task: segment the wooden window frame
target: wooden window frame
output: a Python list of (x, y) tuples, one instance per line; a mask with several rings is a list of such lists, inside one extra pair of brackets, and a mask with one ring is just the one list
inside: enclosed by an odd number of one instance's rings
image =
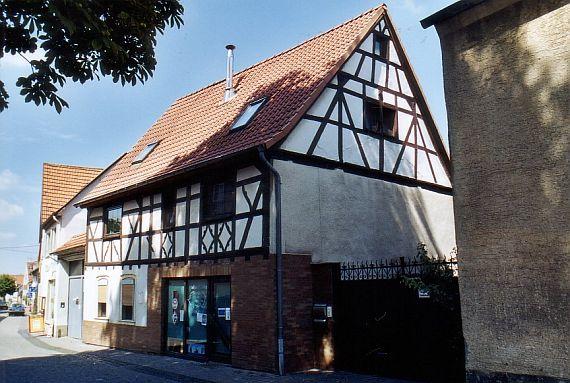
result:
[[(123, 322), (130, 322), (135, 323), (135, 306), (136, 284), (136, 278), (132, 275), (126, 275), (121, 278), (120, 287), (120, 320)], [(123, 309), (123, 287), (125, 280), (130, 280), (128, 279), (132, 280), (133, 291), (132, 294), (132, 308), (131, 319), (125, 319)]]
[[(96, 319), (107, 320), (109, 319), (109, 314), (108, 310), (109, 302), (109, 288), (108, 290), (109, 283), (109, 279), (106, 277), (101, 277), (97, 278), (97, 314)], [(100, 306), (99, 306), (102, 302), (99, 301), (99, 287), (102, 286), (106, 286), (105, 293), (105, 315), (103, 316), (100, 315)], [(104, 280), (105, 284), (101, 284)]]
[[(389, 60), (389, 48), (390, 38), (378, 32), (374, 32), (376, 33), (373, 33), (373, 47), (372, 51), (373, 55), (378, 57), (381, 59), (385, 60)], [(376, 45), (380, 43), (380, 54), (376, 54)]]
[[(173, 230), (176, 226), (176, 206), (178, 202), (177, 193), (177, 189), (175, 188), (162, 193), (161, 200), (161, 219), (162, 231), (168, 231)], [(170, 217), (171, 222), (167, 221)]]
[[(235, 196), (236, 192), (235, 181), (235, 175), (225, 174), (222, 176), (206, 178), (201, 185), (201, 201), (200, 205), (201, 223), (205, 223), (223, 220), (230, 218), (235, 214)], [(207, 213), (210, 206), (209, 198), (212, 191), (212, 187), (220, 183), (224, 183), (224, 201), (226, 201), (226, 196), (225, 187), (229, 187), (232, 191), (231, 192), (232, 197), (230, 201), (230, 207), (223, 206), (227, 211), (217, 214)]]
[[(123, 204), (118, 204), (120, 205), (115, 205), (109, 206), (104, 209), (103, 216), (103, 237), (104, 239), (113, 238), (117, 238), (121, 236), (122, 230), (122, 228)], [(107, 229), (108, 227), (108, 214), (110, 210), (115, 210), (120, 208), (119, 229), (117, 233), (108, 233)]]
[[(379, 135), (388, 139), (398, 137), (397, 114), (397, 109), (391, 107), (377, 100), (364, 99), (363, 102), (364, 114), (364, 131)], [(393, 113), (392, 128), (388, 131), (384, 126), (384, 117), (383, 115), (385, 110), (389, 110)], [(378, 113), (380, 118), (377, 117), (375, 124), (375, 128), (371, 128), (368, 120), (371, 114), (370, 108), (377, 109), (373, 113)]]

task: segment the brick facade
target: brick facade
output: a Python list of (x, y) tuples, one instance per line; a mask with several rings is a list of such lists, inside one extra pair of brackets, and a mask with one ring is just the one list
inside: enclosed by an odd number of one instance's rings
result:
[(454, 195), (463, 327), (466, 344), (466, 364), (469, 382), (570, 381), (570, 312), (568, 302), (570, 290), (570, 240), (569, 231), (570, 202), (569, 92), (570, 54), (568, 40), (570, 33), (570, 6), (566, 0), (530, 0), (526, 1), (487, 1), (436, 26), (442, 43), (445, 87), (450, 130), (450, 144), (454, 170)]
[[(275, 280), (275, 257), (252, 256), (247, 260), (243, 257), (237, 257), (233, 262), (227, 261), (216, 263), (196, 263), (149, 267), (147, 299), (148, 306), (146, 327), (135, 326), (95, 321), (83, 321), (83, 339), (86, 343), (102, 345), (139, 351), (159, 353), (163, 352), (164, 336), (163, 332), (162, 293), (168, 278), (183, 278), (217, 276), (230, 276), (232, 299), (231, 307), (232, 345), (231, 362), (233, 366), (248, 369), (276, 372), (277, 368), (276, 339)], [(295, 371), (313, 367), (313, 347), (311, 311), (312, 307), (312, 293), (310, 256), (286, 255), (284, 259), (284, 303), (285, 325), (286, 371)]]

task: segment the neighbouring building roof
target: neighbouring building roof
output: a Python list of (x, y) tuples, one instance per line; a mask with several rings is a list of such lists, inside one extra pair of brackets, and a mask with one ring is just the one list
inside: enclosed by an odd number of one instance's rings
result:
[(84, 253), (85, 246), (86, 242), (86, 233), (82, 233), (73, 236), (72, 238), (52, 252), (58, 255), (65, 255), (75, 253)]
[(23, 285), (24, 275), (11, 275), (11, 276), (15, 281), (16, 285), (19, 287)]
[(41, 211), (41, 223), (42, 225), (54, 214), (72, 199), (86, 186), (102, 172), (102, 168), (97, 168), (56, 164), (44, 163), (43, 167)]
[[(175, 101), (124, 157), (113, 166), (100, 182), (80, 203), (85, 205), (174, 175), (262, 145), (269, 147), (281, 140), (291, 129), (353, 50), (385, 12), (386, 8), (383, 4), (297, 46), (239, 72), (233, 77), (237, 95), (229, 101), (223, 102), (225, 86), (224, 80), (217, 82)], [(266, 102), (245, 129), (230, 132), (231, 125), (248, 104), (266, 96)], [(160, 142), (142, 162), (133, 165), (133, 161), (144, 148), (156, 141)]]

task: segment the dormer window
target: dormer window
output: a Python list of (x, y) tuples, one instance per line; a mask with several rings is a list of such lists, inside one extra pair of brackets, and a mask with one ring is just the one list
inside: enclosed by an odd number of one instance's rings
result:
[(265, 102), (267, 98), (262, 98), (249, 104), (233, 124), (230, 130), (233, 131), (241, 129), (247, 126), (255, 116)]
[(144, 148), (141, 151), (132, 162), (132, 164), (136, 164), (142, 162), (155, 148), (158, 144), (160, 142), (156, 141), (149, 144)]

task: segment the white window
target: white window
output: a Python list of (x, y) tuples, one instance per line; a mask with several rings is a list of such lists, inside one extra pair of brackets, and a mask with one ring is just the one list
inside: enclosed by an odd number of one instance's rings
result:
[(100, 318), (107, 318), (108, 313), (107, 312), (108, 281), (105, 277), (98, 280), (97, 304), (98, 302), (97, 311), (97, 316)]
[(121, 284), (121, 320), (128, 321), (134, 321), (134, 300), (135, 286), (135, 282), (134, 278), (131, 277), (122, 279)]

